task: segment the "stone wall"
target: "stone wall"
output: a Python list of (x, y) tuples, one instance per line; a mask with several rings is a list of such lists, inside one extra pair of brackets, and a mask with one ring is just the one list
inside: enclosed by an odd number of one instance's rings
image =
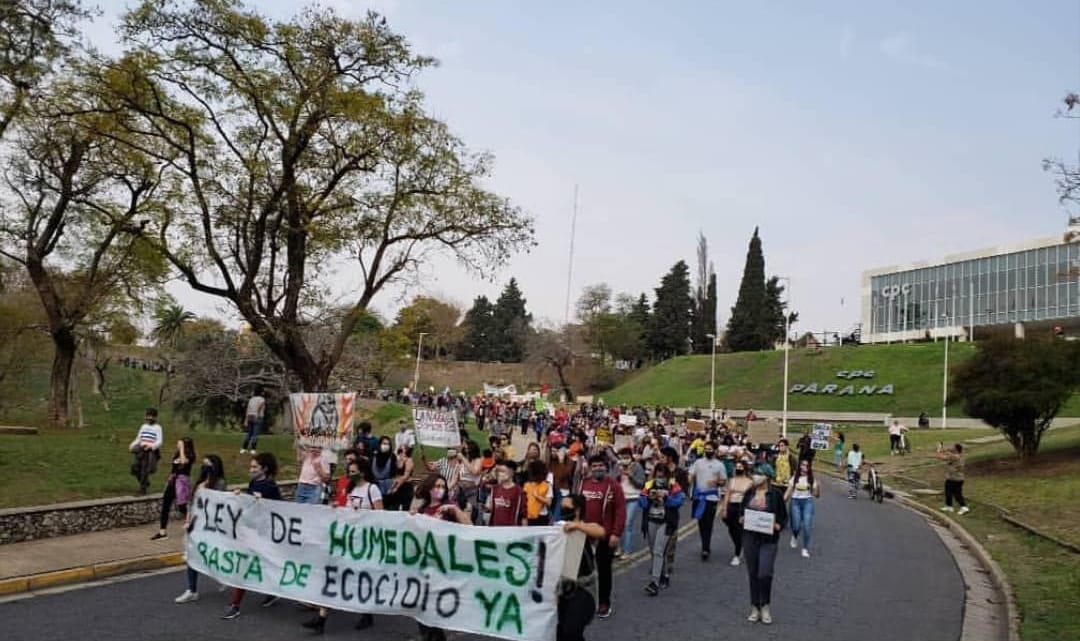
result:
[[(153, 523), (157, 521), (160, 514), (161, 494), (142, 497), (123, 497), (0, 510), (0, 545), (25, 541), (71, 535)], [(295, 490), (295, 482), (282, 482), (280, 486), (284, 496), (290, 500)]]

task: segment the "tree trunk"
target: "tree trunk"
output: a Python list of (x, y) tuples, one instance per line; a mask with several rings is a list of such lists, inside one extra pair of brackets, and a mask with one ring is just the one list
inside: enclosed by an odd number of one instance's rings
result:
[(560, 365), (555, 365), (556, 372), (559, 379), (561, 388), (566, 396), (566, 403), (574, 403), (575, 397), (574, 397), (570, 386), (564, 374), (564, 367)]
[(67, 427), (69, 423), (68, 403), (69, 397), (69, 389), (73, 367), (76, 356), (76, 342), (73, 332), (66, 328), (60, 328), (52, 332), (52, 337), (54, 344), (54, 357), (51, 370), (50, 383), (49, 422), (57, 426)]

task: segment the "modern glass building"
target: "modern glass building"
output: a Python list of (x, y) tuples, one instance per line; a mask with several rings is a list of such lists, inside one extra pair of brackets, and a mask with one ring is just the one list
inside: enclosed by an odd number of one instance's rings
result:
[(947, 257), (941, 260), (864, 271), (862, 287), (862, 341), (871, 343), (919, 339), (929, 336), (956, 336), (968, 338), (982, 326), (1015, 326), (1018, 332), (1058, 328), (1070, 334), (1080, 333), (1080, 219), (1073, 219), (1065, 236), (1045, 238), (1014, 246), (993, 248)]

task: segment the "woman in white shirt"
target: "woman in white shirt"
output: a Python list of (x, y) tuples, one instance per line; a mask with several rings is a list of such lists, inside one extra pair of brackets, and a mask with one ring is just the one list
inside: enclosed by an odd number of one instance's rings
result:
[(860, 475), (863, 464), (863, 454), (859, 446), (856, 442), (848, 454), (847, 461), (847, 472), (849, 485), (848, 494), (848, 499), (857, 499), (857, 494), (859, 489)]
[(810, 545), (815, 507), (815, 499), (820, 496), (820, 490), (815, 481), (809, 460), (804, 460), (799, 463), (799, 470), (790, 480), (785, 495), (785, 500), (790, 500), (790, 523), (792, 532), (791, 545), (793, 549), (798, 547), (800, 536), (802, 544), (801, 554), (803, 558), (810, 558), (808, 550)]

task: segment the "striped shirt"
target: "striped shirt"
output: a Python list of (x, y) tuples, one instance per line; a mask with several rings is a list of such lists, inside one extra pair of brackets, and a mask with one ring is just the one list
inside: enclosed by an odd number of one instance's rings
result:
[(138, 446), (145, 444), (150, 445), (152, 449), (159, 449), (163, 443), (163, 434), (161, 426), (156, 424), (143, 424), (139, 429), (137, 436), (130, 445), (130, 449), (134, 449)]

